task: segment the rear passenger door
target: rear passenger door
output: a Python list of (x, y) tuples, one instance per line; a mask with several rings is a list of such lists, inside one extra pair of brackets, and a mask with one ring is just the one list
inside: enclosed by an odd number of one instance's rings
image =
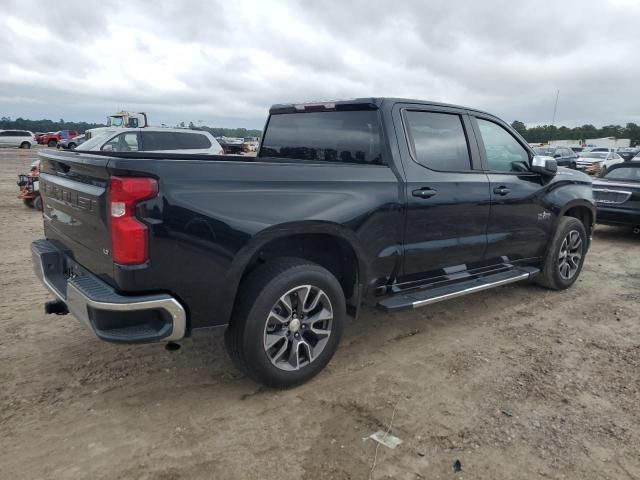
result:
[(542, 256), (549, 238), (554, 215), (544, 207), (544, 180), (541, 175), (530, 171), (531, 152), (518, 137), (498, 120), (490, 116), (474, 115), (473, 120), (483, 165), (489, 178), (491, 189), (491, 206), (487, 234), (487, 259), (489, 263), (500, 263), (518, 261), (524, 261)]
[(484, 264), (486, 244), (486, 231), (490, 205), (489, 184), (487, 176), (481, 169), (477, 147), (468, 115), (464, 110), (407, 104), (396, 106), (394, 118), (406, 180), (405, 184), (407, 207), (404, 235), (404, 275), (399, 281), (408, 281), (468, 270)]

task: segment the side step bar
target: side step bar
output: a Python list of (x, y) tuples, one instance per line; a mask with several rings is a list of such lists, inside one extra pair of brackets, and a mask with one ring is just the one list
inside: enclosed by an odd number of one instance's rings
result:
[(415, 290), (410, 293), (399, 294), (388, 297), (378, 302), (377, 307), (386, 312), (393, 312), (417, 308), (438, 302), (451, 299), (530, 278), (540, 272), (538, 268), (525, 266), (523, 267), (515, 267), (510, 270), (458, 282), (449, 285)]

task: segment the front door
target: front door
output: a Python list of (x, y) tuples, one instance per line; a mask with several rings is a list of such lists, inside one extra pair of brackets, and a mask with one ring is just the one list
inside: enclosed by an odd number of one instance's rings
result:
[(544, 204), (545, 182), (541, 175), (530, 171), (530, 151), (514, 135), (508, 128), (495, 119), (478, 115), (474, 119), (483, 163), (490, 181), (491, 206), (487, 234), (487, 258), (490, 263), (496, 263), (533, 260), (544, 255), (555, 216)]
[(483, 265), (486, 246), (486, 229), (490, 207), (489, 183), (486, 174), (481, 170), (476, 141), (470, 141), (473, 137), (470, 120), (463, 110), (440, 108), (428, 109), (424, 106), (405, 105), (396, 107), (394, 121), (406, 178), (406, 191), (407, 207), (404, 237), (404, 261), (402, 281), (416, 280), (469, 269)]

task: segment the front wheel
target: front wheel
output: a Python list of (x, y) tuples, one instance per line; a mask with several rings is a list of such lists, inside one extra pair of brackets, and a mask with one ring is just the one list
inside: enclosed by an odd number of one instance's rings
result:
[(48, 143), (48, 147), (56, 147), (57, 145), (57, 141), (55, 140), (49, 140)]
[(337, 348), (343, 329), (346, 310), (344, 293), (338, 281), (329, 271), (318, 265), (304, 260), (292, 259), (277, 259), (257, 268), (242, 284), (231, 323), (225, 335), (226, 348), (235, 364), (251, 378), (267, 386), (277, 388), (288, 388), (305, 382), (321, 371), (331, 359)]
[(20, 146), (21, 149), (29, 149), (31, 148), (31, 144), (28, 142), (22, 142)]
[(570, 287), (577, 279), (583, 266), (588, 246), (588, 239), (585, 228), (581, 221), (573, 217), (561, 217), (545, 259), (542, 271), (536, 278), (537, 283), (547, 288), (555, 290), (562, 290)]

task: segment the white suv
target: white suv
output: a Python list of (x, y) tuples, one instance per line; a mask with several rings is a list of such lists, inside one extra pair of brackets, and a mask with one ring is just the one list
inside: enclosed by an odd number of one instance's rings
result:
[(33, 132), (22, 130), (0, 130), (0, 147), (9, 147), (30, 148), (36, 144)]
[(199, 130), (156, 127), (146, 127), (142, 128), (119, 128), (115, 131), (95, 131), (89, 140), (76, 147), (75, 151), (96, 151), (129, 152), (143, 151), (148, 152), (223, 155), (224, 151), (220, 145), (212, 135), (205, 131)]

